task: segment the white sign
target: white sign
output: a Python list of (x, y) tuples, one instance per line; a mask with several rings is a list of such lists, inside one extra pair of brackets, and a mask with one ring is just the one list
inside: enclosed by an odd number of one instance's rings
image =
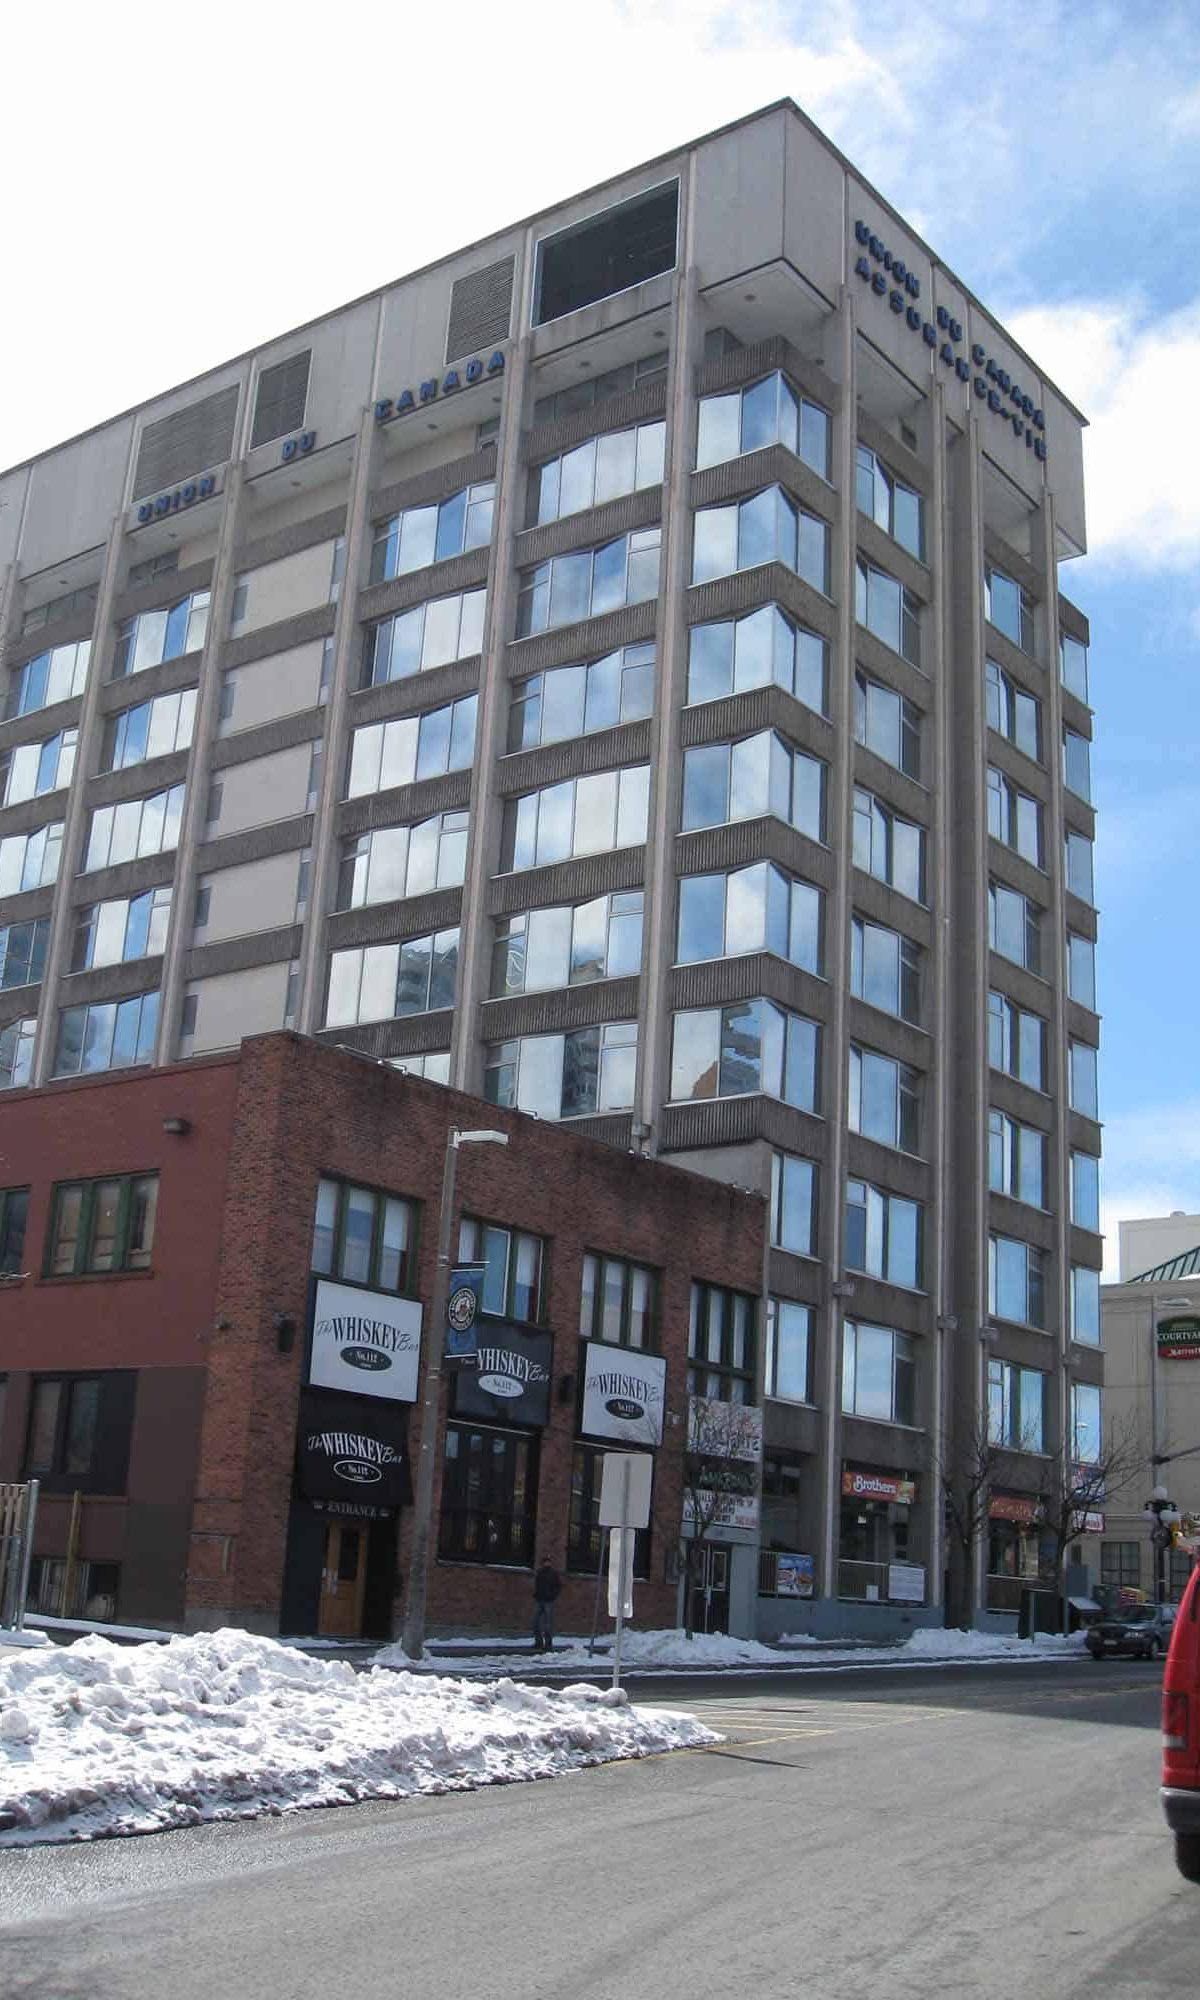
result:
[[(615, 1619), (629, 1619), (633, 1614), (632, 1592), (635, 1532), (632, 1528), (613, 1528), (609, 1535), (608, 1614)], [(621, 1599), (621, 1579), (623, 1573), (625, 1582), (624, 1603)]]
[(654, 1447), (662, 1442), (666, 1365), (665, 1358), (637, 1353), (602, 1342), (586, 1342), (581, 1429), (585, 1435)]
[(649, 1526), (653, 1461), (648, 1453), (606, 1453), (603, 1458), (598, 1524), (603, 1527), (644, 1529)]
[(888, 1599), (894, 1602), (924, 1603), (926, 1574), (924, 1567), (892, 1562), (888, 1567)]
[(418, 1301), (323, 1280), (317, 1282), (308, 1380), (312, 1384), (355, 1394), (411, 1403), (417, 1399), (422, 1307)]

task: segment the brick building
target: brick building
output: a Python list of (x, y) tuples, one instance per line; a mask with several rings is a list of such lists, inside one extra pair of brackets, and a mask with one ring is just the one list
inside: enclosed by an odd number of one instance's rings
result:
[[(428, 1591), (431, 1629), (524, 1629), (529, 1619), (531, 1565), (545, 1552), (566, 1576), (560, 1623), (577, 1630), (591, 1622), (601, 1541), (593, 1520), (605, 1445), (655, 1450), (653, 1521), (638, 1550), (640, 1621), (674, 1622), (692, 1323), (720, 1329), (721, 1351), (705, 1342), (703, 1393), (753, 1402), (753, 1334), (765, 1269), (765, 1204), (760, 1197), (479, 1101), (288, 1032), (248, 1039), (234, 1052), (175, 1066), (56, 1084), (7, 1100), (0, 1115), (0, 1223), (10, 1280), (0, 1291), (0, 1480), (34, 1474), (43, 1482), (33, 1590), (42, 1608), (139, 1622), (388, 1636), (399, 1622), (407, 1553), (407, 1434), (430, 1340), (428, 1316), (446, 1135), (453, 1125), (504, 1130), (508, 1147), (463, 1147), (458, 1168), (459, 1251), (484, 1266), (481, 1324), (490, 1366), (450, 1376), (438, 1456), (437, 1556)], [(391, 1460), (389, 1505), (374, 1505), (371, 1486), (342, 1489), (329, 1464), (353, 1448)], [(590, 1378), (633, 1371), (648, 1384), (646, 1417), (612, 1416)], [(754, 1547), (733, 1534), (735, 1621), (753, 1617)]]

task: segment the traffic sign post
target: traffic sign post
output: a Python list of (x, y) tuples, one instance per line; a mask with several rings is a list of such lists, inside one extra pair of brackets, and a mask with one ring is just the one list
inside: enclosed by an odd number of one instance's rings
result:
[(648, 1453), (606, 1453), (603, 1462), (598, 1525), (609, 1527), (608, 1608), (616, 1623), (614, 1653), (613, 1688), (619, 1687), (624, 1620), (632, 1616), (632, 1579), (636, 1531), (649, 1525), (652, 1459)]

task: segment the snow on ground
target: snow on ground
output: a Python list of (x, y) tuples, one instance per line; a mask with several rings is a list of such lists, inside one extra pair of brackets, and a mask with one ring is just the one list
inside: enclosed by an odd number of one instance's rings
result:
[(508, 1678), (482, 1683), (373, 1670), (357, 1674), (348, 1663), (310, 1657), (270, 1639), (228, 1630), (126, 1647), (93, 1635), (67, 1646), (0, 1655), (0, 1846), (148, 1831), (187, 1824), (371, 1799), (390, 1799), (566, 1773), (589, 1765), (721, 1740), (689, 1715), (633, 1708), (624, 1693), (581, 1684), (553, 1690), (518, 1685)]
[[(622, 1644), (622, 1668), (641, 1675), (802, 1666), (813, 1669), (853, 1666), (864, 1671), (882, 1665), (918, 1665), (997, 1662), (1025, 1663), (1084, 1652), (1082, 1634), (1067, 1639), (1043, 1634), (1031, 1643), (1007, 1635), (936, 1628), (918, 1628), (905, 1641), (890, 1645), (867, 1643), (839, 1645), (804, 1634), (786, 1635), (773, 1645), (722, 1635), (696, 1635), (690, 1642), (682, 1630), (626, 1630)], [(514, 1658), (529, 1656), (536, 1671), (587, 1669), (600, 1675), (611, 1668), (613, 1635), (607, 1630), (598, 1637), (596, 1653), (589, 1655), (585, 1638), (565, 1637), (557, 1642), (553, 1656), (537, 1655), (531, 1646), (509, 1638), (451, 1639), (441, 1642), (445, 1650), (413, 1662), (397, 1641), (372, 1655), (375, 1665), (417, 1672), (492, 1675), (512, 1668)]]

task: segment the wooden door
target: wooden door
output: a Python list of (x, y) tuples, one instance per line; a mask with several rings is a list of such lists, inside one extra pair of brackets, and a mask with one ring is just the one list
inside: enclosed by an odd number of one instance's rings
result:
[(324, 1565), (322, 1570), (318, 1625), (318, 1634), (322, 1637), (356, 1639), (361, 1636), (366, 1574), (367, 1528), (334, 1520), (327, 1524)]

